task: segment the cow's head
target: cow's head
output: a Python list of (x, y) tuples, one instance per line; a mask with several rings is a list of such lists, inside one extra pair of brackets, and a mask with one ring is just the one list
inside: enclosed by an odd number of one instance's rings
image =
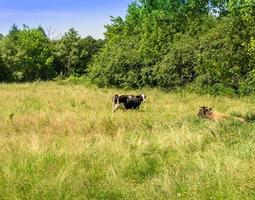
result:
[(209, 108), (205, 106), (201, 107), (200, 107), (198, 115), (198, 117), (204, 118), (208, 118), (209, 116), (212, 112), (212, 108)]
[(144, 94), (140, 94), (142, 95), (139, 95), (142, 101), (142, 102), (146, 102), (146, 96)]

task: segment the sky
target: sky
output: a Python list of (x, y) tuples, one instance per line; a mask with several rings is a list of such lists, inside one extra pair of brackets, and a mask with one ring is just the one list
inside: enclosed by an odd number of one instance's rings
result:
[(0, 33), (5, 34), (7, 33), (13, 23), (17, 24), (21, 28), (24, 23), (30, 27), (36, 27), (41, 25), (51, 37), (56, 38), (61, 37), (68, 29), (72, 27), (79, 32), (80, 35), (84, 37), (90, 35), (96, 38), (103, 38), (105, 30), (104, 25), (109, 24), (110, 22), (110, 15), (115, 17), (119, 16), (124, 17), (128, 6), (133, 0), (0, 0)]

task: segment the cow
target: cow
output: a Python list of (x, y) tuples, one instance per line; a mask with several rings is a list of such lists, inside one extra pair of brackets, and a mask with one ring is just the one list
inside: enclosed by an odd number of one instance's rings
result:
[(233, 117), (229, 115), (217, 112), (212, 111), (212, 108), (209, 108), (205, 106), (201, 107), (200, 107), (198, 115), (198, 117), (207, 119), (215, 121), (219, 121), (229, 119), (233, 119), (238, 120), (242, 122), (246, 121), (245, 120), (244, 118), (240, 117)]
[(146, 96), (144, 94), (138, 95), (119, 95), (117, 94), (113, 96), (112, 101), (112, 108), (114, 113), (118, 108), (127, 109), (139, 109), (141, 103), (146, 102)]

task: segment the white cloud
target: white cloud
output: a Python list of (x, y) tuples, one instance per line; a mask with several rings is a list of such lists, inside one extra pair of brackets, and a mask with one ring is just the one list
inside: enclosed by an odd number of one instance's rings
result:
[(61, 17), (76, 16), (77, 14), (77, 12), (72, 12), (54, 11), (28, 11), (24, 10), (6, 9), (0, 9), (0, 17), (7, 17), (26, 16), (44, 17), (57, 17), (57, 16)]

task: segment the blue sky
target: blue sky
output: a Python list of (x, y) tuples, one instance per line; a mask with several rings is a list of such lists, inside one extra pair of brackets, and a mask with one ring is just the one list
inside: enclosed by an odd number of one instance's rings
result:
[(96, 38), (103, 38), (104, 25), (110, 23), (109, 15), (116, 16), (125, 16), (128, 4), (132, 2), (132, 0), (0, 0), (0, 33), (6, 34), (13, 23), (17, 24), (20, 27), (25, 24), (31, 27), (36, 27), (39, 25), (52, 32), (52, 37), (59, 37), (70, 28), (73, 27), (83, 36), (91, 35)]

